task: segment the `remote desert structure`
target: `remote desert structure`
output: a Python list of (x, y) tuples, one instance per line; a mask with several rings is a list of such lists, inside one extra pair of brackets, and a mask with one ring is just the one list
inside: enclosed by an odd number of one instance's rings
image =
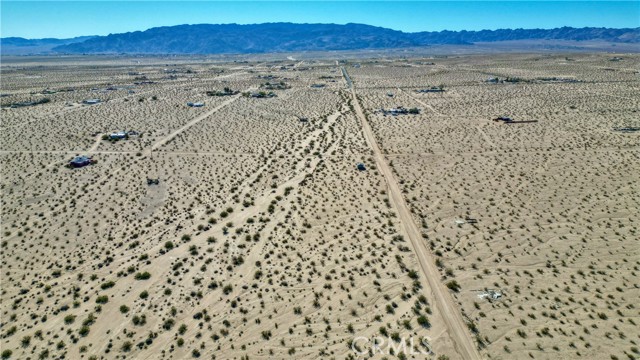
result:
[[(201, 56), (141, 57), (114, 56), (5, 57), (2, 63), (0, 126), (1, 261), (0, 350), (3, 359), (520, 359), (637, 359), (640, 355), (640, 80), (639, 55), (571, 53), (571, 62), (565, 54), (511, 54), (398, 58), (369, 56), (351, 60), (264, 55), (239, 60)], [(405, 116), (387, 116), (379, 110), (398, 108), (417, 110)], [(73, 159), (92, 166), (67, 167)]]

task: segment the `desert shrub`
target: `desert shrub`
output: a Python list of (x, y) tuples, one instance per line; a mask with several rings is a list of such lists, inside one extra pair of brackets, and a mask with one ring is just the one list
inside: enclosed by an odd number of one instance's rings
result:
[(430, 327), (430, 323), (427, 317), (425, 316), (419, 316), (417, 320), (418, 324), (421, 326), (426, 328)]
[(128, 352), (130, 351), (132, 347), (132, 343), (129, 341), (125, 341), (122, 346), (121, 349), (123, 352)]
[(379, 329), (380, 334), (386, 337), (388, 336), (388, 332), (385, 326), (381, 326)]
[(133, 316), (132, 321), (135, 326), (141, 326), (146, 324), (146, 314), (145, 316), (144, 314), (139, 316), (137, 315)]
[(5, 333), (3, 337), (7, 337), (11, 336), (15, 334), (17, 330), (17, 328), (16, 326), (12, 326), (12, 327), (8, 329)]
[(410, 278), (415, 280), (419, 278), (419, 277), (418, 273), (414, 270), (410, 270), (408, 273), (408, 275)]
[(475, 322), (471, 321), (467, 323), (468, 328), (469, 328), (472, 333), (477, 334), (479, 331)]
[(456, 280), (452, 280), (448, 282), (447, 281), (446, 285), (449, 289), (455, 291), (455, 292), (459, 292), (461, 288), (459, 284), (458, 284)]
[(89, 326), (83, 325), (79, 330), (79, 335), (83, 337), (87, 336), (88, 335), (90, 330)]
[(101, 289), (105, 290), (110, 288), (114, 286), (115, 284), (115, 282), (111, 281), (109, 281), (102, 284), (101, 285)]
[(168, 319), (163, 323), (163, 327), (165, 330), (169, 330), (174, 326), (175, 322), (173, 319)]
[(135, 279), (138, 280), (148, 280), (151, 276), (151, 274), (150, 273), (145, 271), (146, 272), (141, 273), (137, 273), (135, 276)]
[(184, 324), (183, 324), (179, 327), (178, 332), (180, 335), (184, 335), (184, 334), (187, 330), (187, 326)]
[(24, 336), (21, 340), (21, 346), (24, 347), (28, 347), (30, 343), (31, 339), (31, 337), (29, 336)]

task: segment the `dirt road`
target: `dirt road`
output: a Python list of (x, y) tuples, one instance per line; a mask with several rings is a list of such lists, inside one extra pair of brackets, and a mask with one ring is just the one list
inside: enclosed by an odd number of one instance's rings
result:
[(385, 178), (389, 189), (389, 195), (391, 200), (398, 212), (399, 218), (417, 257), (423, 276), (426, 278), (436, 300), (436, 306), (441, 314), (449, 334), (459, 355), (464, 359), (482, 359), (469, 331), (448, 289), (439, 281), (440, 275), (435, 263), (435, 259), (426, 248), (419, 229), (413, 219), (409, 208), (402, 195), (400, 187), (376, 142), (373, 132), (364, 114), (357, 98), (355, 90), (343, 66), (342, 69), (351, 92), (355, 110), (362, 123), (364, 133), (367, 141), (373, 150), (377, 166)]
[(239, 94), (223, 102), (214, 108), (198, 116), (180, 128), (176, 130), (170, 134), (166, 137), (158, 141), (148, 150), (149, 152), (157, 149), (163, 146), (178, 135), (195, 125), (226, 106), (237, 100), (241, 95)]
[(426, 103), (422, 101), (416, 97), (410, 94), (410, 92), (406, 92), (400, 88), (396, 88), (399, 93), (404, 93), (414, 100), (430, 110), (436, 114), (442, 116), (443, 114), (435, 110), (431, 105)]

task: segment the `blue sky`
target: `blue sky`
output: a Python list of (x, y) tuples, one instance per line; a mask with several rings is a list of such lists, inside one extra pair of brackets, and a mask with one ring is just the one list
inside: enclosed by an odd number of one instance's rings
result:
[(14, 1), (0, 0), (0, 37), (17, 36), (31, 38), (54, 37), (63, 38), (84, 35), (99, 35), (148, 29), (152, 27), (185, 24), (212, 23), (236, 23), (243, 24), (269, 22), (330, 23), (344, 24), (349, 22), (369, 24), (409, 32), (451, 30), (473, 30), (507, 28), (550, 28), (564, 26), (581, 27), (585, 26), (608, 27), (640, 27), (640, 0), (628, 1), (332, 1), (225, 1), (66, 1)]

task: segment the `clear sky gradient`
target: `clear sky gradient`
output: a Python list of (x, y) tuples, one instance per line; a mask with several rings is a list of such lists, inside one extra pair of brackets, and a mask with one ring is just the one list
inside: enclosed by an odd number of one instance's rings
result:
[(194, 1), (190, 2), (166, 1), (14, 1), (0, 0), (0, 37), (18, 36), (28, 38), (39, 38), (48, 37), (65, 38), (86, 35), (98, 35), (143, 30), (153, 27), (186, 24), (215, 23), (232, 23), (245, 24), (270, 22), (321, 23), (360, 23), (390, 28), (407, 32), (453, 30), (474, 30), (508, 28), (551, 28), (564, 26), (583, 27), (587, 26), (620, 28), (625, 27), (640, 27), (640, 0), (630, 1), (333, 1), (329, 2), (309, 1)]

